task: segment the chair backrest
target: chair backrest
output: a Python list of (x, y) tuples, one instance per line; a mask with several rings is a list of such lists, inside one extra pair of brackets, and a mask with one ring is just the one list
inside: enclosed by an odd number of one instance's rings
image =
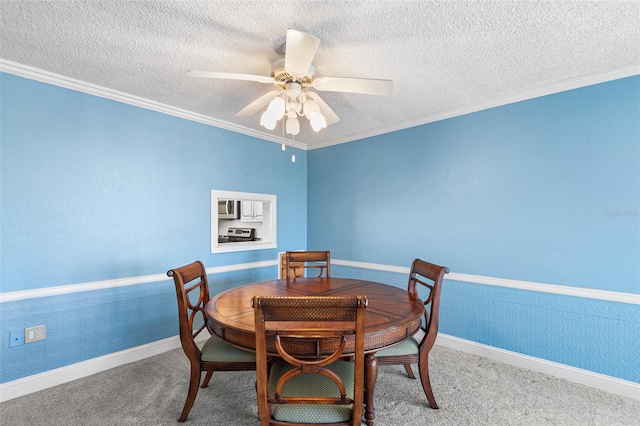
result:
[[(255, 296), (252, 301), (255, 316), (258, 408), (261, 424), (269, 424), (272, 404), (306, 404), (351, 405), (351, 423), (359, 425), (362, 417), (364, 384), (364, 310), (367, 304), (366, 296), (342, 297), (263, 297)], [(301, 374), (319, 374), (332, 380), (340, 397), (280, 395), (283, 387), (287, 381)], [(354, 389), (353, 398), (349, 398), (345, 393), (345, 385), (339, 376), (325, 367), (343, 358), (343, 353), (354, 354)], [(268, 386), (267, 356), (276, 354), (294, 368), (280, 377), (271, 396)]]
[[(286, 279), (302, 277), (307, 269), (318, 269), (318, 277), (322, 276), (324, 271), (326, 278), (330, 278), (330, 251), (287, 251), (285, 254), (285, 261)], [(298, 272), (302, 270), (302, 274)]]
[(424, 286), (427, 290), (427, 297), (423, 297), (425, 308), (425, 325), (424, 330), (425, 334), (420, 344), (422, 349), (423, 345), (428, 351), (433, 345), (437, 336), (438, 326), (439, 308), (441, 291), (444, 275), (449, 272), (449, 268), (433, 264), (419, 259), (415, 259), (412, 264), (409, 276), (408, 285), (408, 292), (417, 296), (421, 296), (418, 285)]
[[(178, 268), (172, 269), (167, 272), (168, 276), (173, 277), (175, 286), (178, 305), (179, 328), (181, 344), (186, 355), (193, 362), (200, 361), (200, 350), (195, 342), (195, 337), (206, 328), (205, 306), (209, 300), (209, 292), (208, 281), (206, 271), (202, 262), (197, 261), (195, 262)], [(194, 322), (198, 328), (194, 330)]]

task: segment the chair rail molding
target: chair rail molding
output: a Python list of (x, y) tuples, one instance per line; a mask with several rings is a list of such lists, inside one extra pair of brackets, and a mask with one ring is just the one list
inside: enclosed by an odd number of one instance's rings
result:
[[(640, 305), (640, 294), (618, 292), (525, 281), (450, 272), (445, 276), (445, 280), (449, 280), (480, 284), (554, 294), (630, 304)], [(110, 288), (143, 284), (164, 281), (170, 279), (163, 273), (150, 275), (92, 282), (67, 285), (20, 291), (0, 293), (0, 303), (10, 302), (75, 293), (80, 292), (101, 290)], [(410, 267), (404, 267), (346, 260), (332, 259), (332, 264), (349, 267), (382, 271), (407, 275)], [(274, 266), (278, 266), (278, 260), (271, 260), (258, 262), (220, 266), (207, 268), (207, 274), (213, 274)]]
[[(640, 305), (640, 294), (627, 293), (552, 284), (540, 283), (500, 278), (474, 275), (451, 272), (445, 276), (445, 280), (457, 281), (517, 289), (577, 297), (601, 300), (606, 301)], [(409, 274), (410, 267), (402, 267), (344, 260), (332, 259), (332, 264), (350, 267), (375, 270), (403, 274)]]
[[(118, 287), (130, 286), (172, 280), (164, 273), (158, 274), (92, 282), (67, 285), (20, 291), (0, 293), (0, 303), (10, 302), (69, 294), (88, 291), (95, 291)], [(207, 274), (215, 274), (266, 267), (279, 265), (277, 260), (256, 262), (240, 264), (236, 264), (206, 268)]]

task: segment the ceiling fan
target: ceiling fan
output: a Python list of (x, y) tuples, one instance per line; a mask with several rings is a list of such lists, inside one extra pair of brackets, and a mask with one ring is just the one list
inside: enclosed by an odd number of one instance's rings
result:
[(261, 118), (260, 124), (269, 130), (273, 130), (279, 120), (286, 116), (286, 132), (294, 136), (300, 132), (299, 116), (304, 116), (309, 120), (313, 130), (317, 131), (340, 120), (336, 113), (331, 109), (313, 89), (320, 91), (329, 91), (389, 96), (393, 89), (393, 82), (389, 80), (336, 77), (316, 77), (312, 62), (320, 42), (317, 37), (292, 29), (288, 29), (283, 49), (285, 56), (272, 64), (271, 76), (222, 72), (190, 70), (186, 72), (186, 76), (197, 77), (253, 81), (259, 83), (274, 84), (276, 88), (263, 95), (238, 112), (235, 116), (250, 116), (268, 105)]

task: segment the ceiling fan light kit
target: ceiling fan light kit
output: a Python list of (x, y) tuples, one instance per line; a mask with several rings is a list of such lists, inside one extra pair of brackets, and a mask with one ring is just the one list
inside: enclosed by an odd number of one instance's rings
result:
[[(339, 121), (339, 117), (315, 92), (308, 90), (312, 88), (316, 90), (389, 96), (393, 89), (393, 82), (389, 80), (336, 77), (316, 77), (312, 62), (320, 42), (317, 37), (288, 28), (285, 44), (281, 47), (285, 57), (276, 61), (272, 65), (271, 76), (194, 70), (187, 71), (186, 76), (209, 78), (243, 80), (276, 85), (278, 88), (263, 95), (237, 113), (236, 116), (249, 116), (267, 106), (260, 119), (260, 125), (269, 130), (274, 130), (277, 122), (284, 118), (283, 127), (287, 134), (294, 136), (300, 133), (299, 116), (304, 116), (309, 120), (311, 128), (316, 132)], [(295, 154), (291, 159), (295, 163)]]
[(315, 132), (327, 127), (327, 121), (323, 114), (317, 102), (307, 96), (302, 90), (300, 84), (296, 83), (287, 83), (284, 91), (271, 100), (267, 108), (261, 116), (260, 124), (269, 130), (273, 130), (279, 120), (286, 116), (286, 134), (297, 135), (300, 130), (298, 116), (305, 116), (309, 121), (312, 128)]

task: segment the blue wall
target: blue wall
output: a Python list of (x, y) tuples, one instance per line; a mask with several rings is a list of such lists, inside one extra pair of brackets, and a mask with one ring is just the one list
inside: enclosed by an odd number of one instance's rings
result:
[[(451, 272), (640, 294), (640, 228), (638, 216), (640, 187), (640, 77), (629, 78), (526, 101), (329, 148), (297, 153), (296, 164), (274, 144), (220, 129), (10, 75), (0, 74), (1, 100), (0, 289), (1, 293), (164, 273), (169, 268), (199, 259), (209, 267), (276, 259), (276, 253), (290, 248), (328, 248), (337, 259), (408, 267), (417, 256), (451, 267)], [(545, 294), (447, 280), (443, 291), (441, 329), (443, 333), (625, 379), (640, 382), (640, 311), (636, 305)], [(166, 281), (0, 304), (0, 383), (177, 335), (174, 284)], [(270, 193), (278, 195), (278, 249), (211, 255), (209, 245), (210, 189)], [(211, 275), (212, 292), (276, 276), (276, 266)], [(407, 281), (404, 275), (335, 265), (333, 273), (338, 276), (361, 276), (403, 287)], [(8, 349), (8, 332), (46, 323), (47, 340)]]
[[(2, 293), (165, 273), (169, 269), (200, 259), (208, 267), (272, 260), (276, 260), (278, 251), (306, 246), (307, 152), (299, 151), (294, 165), (279, 145), (198, 123), (7, 74), (0, 74), (1, 100), (1, 258), (0, 289)], [(178, 334), (175, 295), (172, 280), (163, 282), (1, 304), (0, 383)], [(211, 255), (210, 250), (210, 189), (276, 194), (278, 203), (278, 249)], [(229, 286), (277, 276), (276, 266), (211, 277), (213, 293)], [(47, 340), (8, 349), (9, 332), (40, 324), (47, 325)]]
[[(640, 80), (637, 76), (525, 101), (349, 143), (311, 151), (308, 160), (308, 247), (331, 249), (333, 258), (406, 267), (417, 257), (450, 267), (452, 272), (482, 276), (638, 294), (640, 285)], [(448, 281), (443, 290), (441, 332), (486, 344), (640, 382), (640, 311), (637, 305), (594, 301)]]

